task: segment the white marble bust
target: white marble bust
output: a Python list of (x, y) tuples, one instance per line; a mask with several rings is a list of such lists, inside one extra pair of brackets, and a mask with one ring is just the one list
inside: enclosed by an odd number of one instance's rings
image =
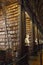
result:
[(27, 33), (25, 40), (25, 46), (30, 46), (30, 44), (28, 43), (30, 43), (29, 39), (29, 35)]

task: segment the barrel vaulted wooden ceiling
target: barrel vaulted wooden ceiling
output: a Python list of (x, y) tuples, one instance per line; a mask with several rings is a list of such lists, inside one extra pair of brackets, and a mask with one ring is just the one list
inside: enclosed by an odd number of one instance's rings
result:
[[(24, 4), (25, 4), (25, 10), (27, 8), (28, 11), (27, 12), (29, 11), (33, 16), (33, 20), (34, 18), (35, 20), (38, 24), (38, 28), (40, 29), (40, 32), (41, 30), (43, 35), (43, 0), (23, 0)], [(24, 1), (25, 1), (26, 2), (24, 2)]]
[(36, 15), (42, 25), (43, 25), (43, 0), (28, 0), (28, 2), (29, 2), (31, 7), (33, 10), (33, 11)]
[[(38, 21), (42, 27), (43, 29), (43, 0), (19, 0), (20, 1), (24, 1), (24, 3), (29, 7), (27, 8), (30, 8), (32, 10), (36, 17)], [(15, 0), (0, 0), (0, 9), (1, 7), (1, 3), (4, 2), (5, 2), (6, 6), (7, 5), (11, 3), (15, 2)], [(25, 3), (25, 2), (26, 2), (27, 3)], [(16, 0), (16, 1), (17, 1), (17, 0)]]

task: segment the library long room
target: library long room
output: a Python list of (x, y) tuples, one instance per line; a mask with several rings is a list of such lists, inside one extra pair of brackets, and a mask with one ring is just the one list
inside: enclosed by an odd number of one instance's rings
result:
[(0, 65), (43, 65), (43, 0), (0, 0)]

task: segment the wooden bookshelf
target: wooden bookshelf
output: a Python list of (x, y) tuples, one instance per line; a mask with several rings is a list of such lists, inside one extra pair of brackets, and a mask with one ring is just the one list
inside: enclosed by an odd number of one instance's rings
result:
[(32, 36), (32, 21), (30, 17), (27, 12), (25, 12), (26, 20), (26, 36), (28, 33), (29, 37), (30, 45), (31, 48), (32, 43), (32, 39), (33, 41)]
[[(17, 2), (10, 4), (12, 5), (5, 6), (5, 15), (1, 9), (0, 18), (0, 44), (1, 46), (6, 46), (8, 47), (8, 43), (12, 45), (13, 43), (13, 48), (14, 46), (16, 48), (19, 42), (19, 32), (20, 32), (19, 28), (19, 24), (20, 20), (19, 21), (20, 17), (19, 18), (20, 14), (20, 10), (18, 2), (16, 1)], [(2, 45), (1, 44), (3, 43), (3, 45)], [(13, 49), (16, 50), (14, 48)], [(5, 25), (5, 23), (6, 23), (6, 24)], [(7, 47), (5, 47), (5, 48), (6, 48)]]

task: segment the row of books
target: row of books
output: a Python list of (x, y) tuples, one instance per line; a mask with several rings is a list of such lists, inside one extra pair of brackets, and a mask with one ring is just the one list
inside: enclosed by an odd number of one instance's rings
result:
[(30, 45), (32, 44), (32, 21), (30, 17), (27, 12), (25, 12), (26, 20), (26, 36), (28, 33), (29, 37)]
[(6, 13), (5, 11), (6, 17), (6, 21), (5, 18), (2, 11), (1, 10), (0, 17), (0, 46), (7, 46), (8, 48), (8, 42), (11, 46), (13, 44), (14, 49), (16, 46), (17, 48), (17, 46), (19, 42), (19, 15), (20, 15), (18, 3), (17, 2), (15, 3), (5, 7)]

